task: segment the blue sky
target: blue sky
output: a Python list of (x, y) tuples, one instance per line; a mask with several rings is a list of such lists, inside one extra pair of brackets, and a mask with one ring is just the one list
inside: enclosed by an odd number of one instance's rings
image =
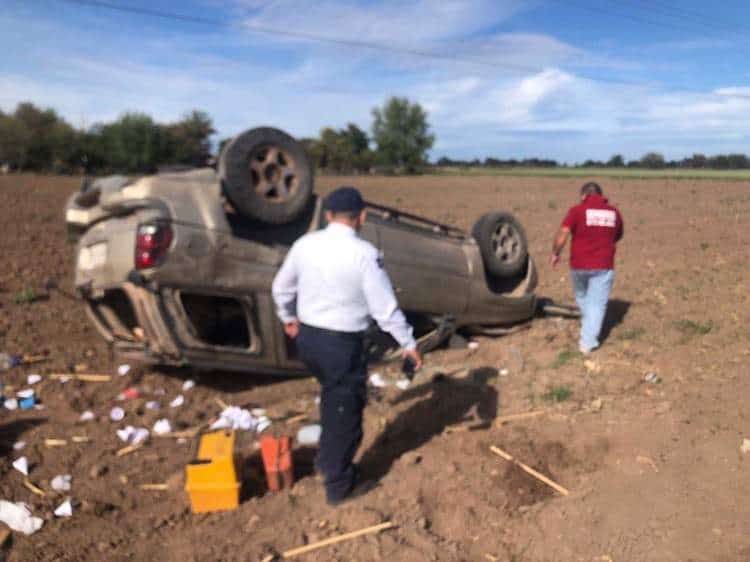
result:
[[(161, 1), (107, 0), (112, 3), (208, 18), (225, 24), (206, 25), (155, 18), (52, 0), (6, 0), (0, 18), (0, 109), (10, 111), (22, 100), (53, 107), (77, 127), (110, 120), (127, 110), (141, 110), (167, 122), (196, 107), (212, 115), (220, 139), (256, 125), (276, 125), (296, 136), (313, 136), (324, 126), (343, 127), (349, 121), (369, 130), (372, 109), (391, 95), (405, 96), (424, 105), (437, 140), (431, 157), (549, 157), (572, 163), (589, 158), (606, 159), (616, 152), (633, 159), (654, 150), (676, 159), (693, 153), (750, 152), (747, 135), (750, 130), (750, 35), (742, 27), (750, 18), (750, 2), (734, 0), (713, 4), (691, 0), (385, 0), (381, 1), (207, 0)], [(259, 27), (382, 45), (395, 49), (433, 53), (445, 58), (425, 58), (398, 52), (310, 41), (287, 35), (254, 32)]]

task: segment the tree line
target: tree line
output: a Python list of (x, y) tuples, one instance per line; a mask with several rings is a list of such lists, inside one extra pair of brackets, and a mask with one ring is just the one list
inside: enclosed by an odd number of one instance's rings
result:
[[(136, 112), (125, 113), (113, 122), (96, 124), (88, 128), (74, 128), (52, 109), (42, 109), (29, 102), (23, 102), (11, 113), (0, 112), (0, 165), (14, 170), (61, 173), (149, 173), (166, 166), (205, 166), (213, 156), (211, 138), (216, 133), (211, 119), (205, 111), (193, 110), (174, 123), (159, 123), (147, 114)], [(434, 142), (425, 110), (417, 103), (398, 97), (391, 97), (380, 107), (373, 108), (370, 134), (352, 122), (340, 129), (324, 127), (318, 137), (301, 139), (315, 167), (325, 173), (416, 173), (431, 166), (505, 168), (517, 167), (551, 168), (567, 166), (552, 159), (502, 159), (494, 157), (466, 160), (442, 157), (432, 164), (427, 159)], [(667, 160), (661, 153), (649, 152), (639, 159), (627, 161), (621, 154), (615, 154), (608, 161), (586, 160), (577, 167), (633, 168), (750, 169), (750, 158), (743, 154), (695, 155), (678, 160)], [(230, 139), (219, 142), (219, 152)]]
[[(690, 157), (674, 160), (666, 160), (662, 154), (654, 152), (649, 152), (638, 159), (626, 161), (622, 155), (616, 154), (606, 161), (586, 160), (582, 163), (575, 164), (571, 167), (594, 168), (626, 168), (649, 169), (712, 169), (716, 170), (729, 169), (750, 169), (750, 158), (743, 154), (735, 154), (707, 156), (703, 154), (694, 154)], [(537, 168), (545, 168), (568, 167), (567, 163), (563, 164), (551, 159), (528, 158), (524, 159), (502, 159), (491, 157), (481, 160), (477, 158), (469, 160), (453, 159), (442, 157), (435, 162), (436, 167), (489, 168), (516, 168), (520, 167)]]
[[(194, 110), (174, 123), (159, 123), (145, 113), (133, 112), (125, 113), (113, 122), (97, 124), (89, 128), (76, 129), (52, 109), (42, 109), (29, 102), (19, 103), (13, 113), (0, 113), (0, 164), (14, 170), (61, 173), (150, 173), (162, 167), (176, 165), (205, 166), (212, 156), (211, 137), (215, 132), (211, 118), (203, 111)], [(427, 122), (427, 115), (420, 105), (403, 98), (394, 97), (386, 101), (382, 108), (373, 108), (372, 137), (352, 122), (340, 130), (328, 127), (321, 130), (319, 137), (301, 139), (317, 169), (335, 173), (369, 172), (379, 168), (384, 171), (414, 173), (427, 164), (427, 154), (434, 141)], [(230, 139), (224, 139), (219, 144), (220, 151)]]
[(89, 128), (76, 129), (51, 109), (42, 109), (28, 102), (18, 104), (13, 114), (0, 112), (0, 162), (15, 170), (62, 173), (109, 173), (113, 172), (132, 173), (152, 172), (162, 165), (173, 164), (192, 166), (204, 165), (211, 155), (210, 136), (215, 132), (210, 118), (205, 112), (194, 110), (174, 123), (158, 123), (147, 114), (134, 112), (124, 114), (114, 122), (95, 125)]

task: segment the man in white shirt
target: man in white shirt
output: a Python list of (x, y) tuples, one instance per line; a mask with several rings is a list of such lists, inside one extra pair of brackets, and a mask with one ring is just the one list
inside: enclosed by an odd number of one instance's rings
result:
[(287, 335), (295, 340), (300, 357), (321, 383), (320, 413), (322, 429), (317, 466), (324, 476), (328, 503), (335, 505), (350, 496), (356, 482), (356, 467), (351, 463), (362, 439), (362, 414), (366, 401), (367, 370), (362, 337), (372, 318), (403, 347), (403, 356), (419, 370), (422, 362), (411, 328), (399, 307), (391, 284), (376, 248), (357, 234), (366, 218), (365, 205), (360, 193), (353, 187), (342, 187), (329, 194), (324, 203), (327, 228), (303, 236), (292, 246), (274, 280), (272, 290), (278, 313)]

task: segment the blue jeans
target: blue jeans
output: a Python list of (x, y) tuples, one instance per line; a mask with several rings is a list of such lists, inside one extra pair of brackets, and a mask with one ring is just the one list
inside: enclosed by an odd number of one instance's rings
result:
[(579, 345), (582, 350), (589, 351), (599, 347), (599, 337), (606, 312), (610, 292), (614, 279), (614, 270), (581, 270), (572, 269), (571, 276), (577, 303), (582, 315), (581, 331)]

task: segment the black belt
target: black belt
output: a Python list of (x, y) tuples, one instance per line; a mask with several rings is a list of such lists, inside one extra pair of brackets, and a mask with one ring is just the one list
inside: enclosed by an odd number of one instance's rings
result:
[(332, 330), (328, 329), (301, 323), (301, 326), (307, 329), (314, 330), (328, 335), (340, 337), (360, 338), (364, 336), (365, 331), (359, 331), (353, 332)]

